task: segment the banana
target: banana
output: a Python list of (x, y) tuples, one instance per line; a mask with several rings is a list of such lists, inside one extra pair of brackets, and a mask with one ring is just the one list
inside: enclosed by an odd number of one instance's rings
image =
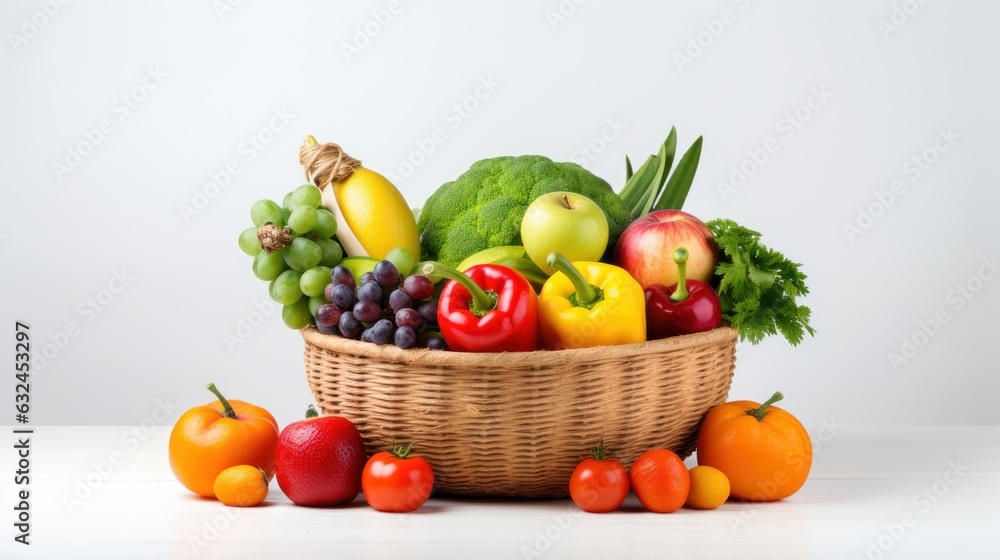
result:
[(523, 257), (505, 257), (493, 262), (492, 264), (509, 267), (521, 273), (531, 284), (536, 293), (540, 293), (542, 287), (549, 277), (530, 259)]
[(457, 269), (464, 272), (470, 267), (481, 264), (495, 264), (514, 269), (523, 275), (531, 284), (536, 293), (540, 292), (542, 286), (549, 277), (533, 262), (527, 258), (525, 248), (521, 246), (497, 246), (482, 250), (466, 258), (458, 265)]
[(498, 246), (488, 248), (473, 254), (466, 258), (458, 265), (457, 269), (463, 272), (472, 266), (482, 264), (495, 263), (498, 259), (509, 258), (524, 257), (526, 253), (524, 246)]

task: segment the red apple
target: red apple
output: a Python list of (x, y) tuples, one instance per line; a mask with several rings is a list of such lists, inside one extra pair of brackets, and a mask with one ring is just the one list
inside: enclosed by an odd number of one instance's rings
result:
[(688, 249), (687, 278), (710, 283), (719, 257), (718, 249), (711, 232), (704, 223), (694, 216), (679, 210), (661, 210), (652, 212), (635, 220), (624, 231), (617, 242), (614, 258), (615, 264), (627, 270), (644, 288), (654, 284), (669, 286), (678, 283), (678, 269), (671, 256), (677, 248), (684, 247)]

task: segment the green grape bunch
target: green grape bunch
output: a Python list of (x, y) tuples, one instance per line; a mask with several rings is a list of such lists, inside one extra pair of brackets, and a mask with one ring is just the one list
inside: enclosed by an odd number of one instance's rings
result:
[(253, 258), (252, 271), (256, 277), (269, 283), (269, 296), (283, 306), (282, 317), (287, 327), (298, 330), (315, 323), (314, 316), (317, 307), (326, 301), (322, 294), (330, 280), (331, 270), (340, 263), (344, 256), (342, 248), (336, 239), (337, 223), (333, 214), (321, 206), (322, 198), (320, 189), (307, 183), (286, 194), (281, 205), (266, 199), (257, 201), (251, 208), (250, 217), (253, 225), (240, 233), (238, 243), (241, 250)]

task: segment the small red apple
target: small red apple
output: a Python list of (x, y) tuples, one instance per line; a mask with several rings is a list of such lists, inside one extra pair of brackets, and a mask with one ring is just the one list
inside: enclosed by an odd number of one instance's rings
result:
[(710, 283), (719, 257), (719, 251), (711, 232), (704, 223), (694, 216), (679, 210), (661, 210), (649, 213), (632, 222), (621, 235), (616, 245), (614, 258), (615, 264), (627, 270), (644, 288), (654, 284), (669, 286), (678, 283), (678, 269), (671, 256), (678, 247), (686, 247), (689, 253), (687, 264), (687, 278)]
[(343, 505), (352, 501), (361, 492), (362, 473), (367, 460), (366, 448), (359, 432), (352, 422), (341, 416), (319, 416), (314, 407), (309, 405), (305, 419), (287, 425), (279, 435), (275, 457), (276, 478), (280, 488), (293, 503), (305, 506), (320, 506)]

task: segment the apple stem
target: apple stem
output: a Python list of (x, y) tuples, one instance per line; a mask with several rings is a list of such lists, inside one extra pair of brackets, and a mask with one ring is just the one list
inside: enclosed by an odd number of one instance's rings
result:
[(573, 283), (576, 292), (569, 297), (574, 306), (579, 307), (591, 308), (603, 299), (603, 294), (599, 288), (590, 284), (579, 271), (566, 257), (559, 253), (555, 252), (549, 254), (546, 260), (546, 264), (550, 267), (555, 269), (567, 276), (569, 280)]
[(457, 282), (469, 291), (472, 298), (469, 309), (476, 317), (482, 317), (497, 307), (498, 295), (492, 291), (485, 291), (467, 275), (450, 266), (434, 261), (427, 261), (422, 265), (421, 272), (425, 275), (449, 279)]
[(766, 401), (757, 408), (749, 410), (747, 414), (754, 416), (759, 422), (764, 416), (767, 408), (772, 404), (783, 399), (783, 394), (779, 391), (773, 394), (771, 398)]
[(677, 304), (684, 301), (689, 297), (689, 292), (686, 283), (686, 263), (690, 254), (685, 247), (680, 247), (674, 251), (672, 257), (678, 268), (678, 280), (677, 287), (669, 299)]
[(235, 411), (229, 402), (221, 393), (213, 382), (207, 385), (207, 387), (218, 399), (221, 403), (223, 407), (222, 416), (228, 418), (236, 418)]
[(573, 207), (567, 195), (565, 194), (561, 194), (563, 195), (559, 198), (565, 208), (568, 209), (572, 209)]

